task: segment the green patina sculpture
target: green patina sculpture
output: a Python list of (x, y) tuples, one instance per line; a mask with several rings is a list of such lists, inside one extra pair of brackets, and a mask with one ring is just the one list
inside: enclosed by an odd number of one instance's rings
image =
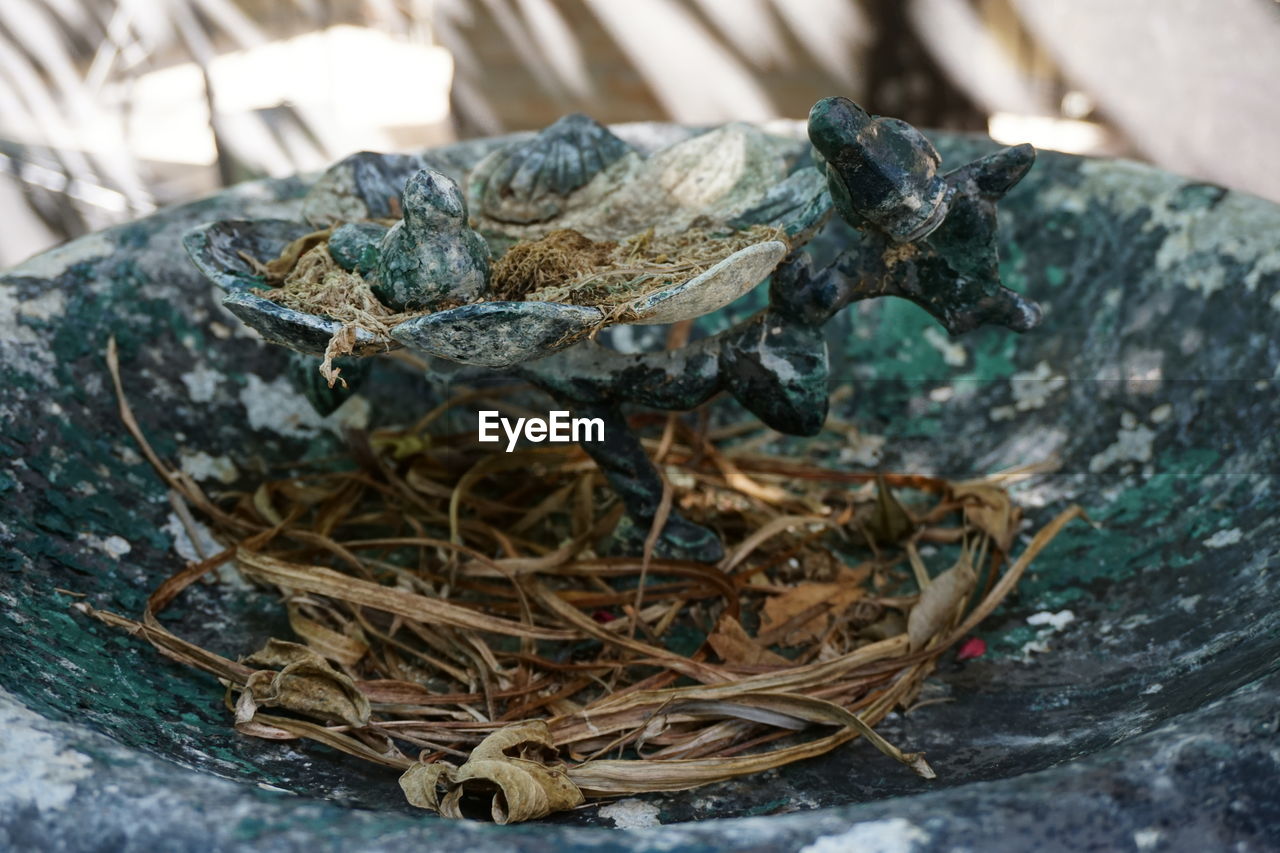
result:
[(466, 204), (456, 183), (446, 176), (430, 170), (421, 170), (408, 181), (402, 194), (403, 218), (389, 229), (377, 245), (372, 284), (373, 293), (387, 306), (395, 310), (432, 309), (453, 301), (468, 302), (484, 294), (488, 280), (490, 253), (485, 239), (468, 227)]
[[(855, 300), (899, 296), (920, 305), (954, 335), (991, 323), (1026, 332), (1040, 321), (1039, 307), (1000, 284), (996, 246), (996, 203), (1032, 166), (1035, 154), (1029, 145), (1006, 148), (941, 175), (939, 153), (916, 129), (899, 120), (871, 116), (846, 98), (827, 98), (810, 111), (811, 159), (779, 164), (763, 134), (734, 124), (643, 159), (608, 129), (583, 116), (568, 116), (532, 138), (494, 152), (468, 173), (466, 199), (458, 184), (412, 157), (359, 154), (333, 167), (303, 204), (311, 224), (273, 220), (215, 223), (192, 231), (184, 242), (199, 268), (230, 292), (224, 304), (269, 340), (308, 354), (320, 354), (343, 325), (327, 317), (286, 308), (260, 295), (264, 282), (243, 256), (270, 257), (314, 225), (373, 217), (381, 210), (376, 195), (398, 185), (402, 219), (388, 229), (377, 222), (349, 221), (333, 230), (328, 251), (341, 268), (364, 275), (377, 297), (393, 310), (429, 310), (396, 326), (385, 340), (357, 328), (351, 355), (365, 356), (402, 344), (448, 361), (507, 370), (523, 376), (577, 414), (605, 420), (605, 441), (585, 445), (627, 507), (630, 525), (619, 546), (637, 548), (659, 509), (662, 481), (622, 416), (623, 404), (684, 411), (726, 391), (773, 429), (793, 435), (814, 435), (827, 417), (828, 363), (822, 325)], [(617, 311), (558, 301), (487, 299), (491, 248), (567, 226), (602, 239), (651, 228), (691, 228), (708, 221), (730, 234), (764, 224), (776, 229), (776, 237), (747, 247), (685, 281), (671, 281)], [(771, 276), (768, 307), (738, 325), (675, 350), (627, 355), (587, 337), (612, 323), (670, 323), (694, 318), (723, 306)], [(659, 555), (710, 561), (723, 555), (717, 535), (671, 512), (658, 544)], [(823, 225), (833, 208), (859, 235), (831, 264), (817, 270), (800, 248)], [(311, 400), (324, 409), (338, 405), (365, 372), (348, 369), (348, 389), (311, 388)]]

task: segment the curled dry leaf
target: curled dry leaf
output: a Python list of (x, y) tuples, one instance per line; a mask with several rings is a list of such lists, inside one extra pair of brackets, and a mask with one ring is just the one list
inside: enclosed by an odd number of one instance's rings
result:
[(254, 666), (283, 667), (278, 671), (262, 669), (252, 673), (245, 683), (245, 693), (237, 707), (237, 721), (242, 723), (250, 721), (257, 707), (283, 708), (322, 721), (339, 721), (360, 728), (368, 723), (371, 713), (369, 701), (348, 676), (334, 669), (318, 654), (299, 644), (272, 639), (259, 651), (245, 658), (243, 662)]
[(462, 799), (468, 795), (491, 796), (490, 813), (495, 823), (504, 824), (536, 819), (584, 803), (583, 794), (554, 759), (556, 750), (545, 720), (536, 720), (516, 724), (497, 730), (477, 745), (466, 762), (457, 768), (439, 761), (434, 764), (415, 764), (400, 777), (400, 784), (410, 804), (436, 811), (444, 817), (463, 818)]
[(441, 807), (441, 787), (445, 788), (447, 792), (453, 780), (453, 772), (458, 768), (447, 762), (439, 761), (431, 764), (417, 762), (401, 774), (399, 783), (407, 801), (414, 806), (444, 814)]
[(305, 615), (298, 605), (290, 603), (287, 608), (289, 623), (295, 634), (306, 642), (307, 646), (325, 658), (346, 666), (354, 666), (367, 654), (369, 647), (357, 625), (351, 628), (352, 635), (338, 632)]
[(283, 523), (283, 519), (273, 505), (268, 485), (264, 483), (255, 490), (252, 497), (252, 503), (255, 509), (264, 520), (273, 525), (279, 525)]
[(876, 545), (890, 545), (901, 541), (914, 531), (915, 523), (911, 516), (894, 494), (887, 481), (883, 475), (877, 475), (876, 481), (877, 489), (876, 500), (870, 515), (862, 523), (861, 528), (866, 536)]
[(964, 513), (966, 522), (991, 537), (993, 543), (1001, 553), (1009, 553), (1022, 514), (1012, 503), (1007, 492), (996, 486), (979, 482), (952, 484), (952, 494), (955, 499), (964, 503)]
[(242, 663), (261, 668), (282, 668), (301, 661), (315, 660), (321, 657), (315, 651), (302, 644), (272, 638), (260, 649), (241, 659)]
[(911, 651), (917, 651), (936, 635), (950, 626), (959, 616), (959, 608), (967, 599), (976, 584), (977, 576), (966, 550), (955, 565), (937, 576), (923, 592), (908, 616), (907, 628)]

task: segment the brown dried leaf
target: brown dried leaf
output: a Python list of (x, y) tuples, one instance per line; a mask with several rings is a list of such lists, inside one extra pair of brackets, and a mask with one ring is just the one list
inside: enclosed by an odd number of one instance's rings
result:
[(301, 644), (288, 641), (271, 638), (261, 649), (241, 659), (242, 663), (261, 668), (281, 668), (300, 661), (313, 660), (318, 657), (317, 653)]
[(720, 618), (713, 633), (708, 638), (708, 642), (725, 663), (758, 665), (763, 664), (785, 666), (791, 664), (788, 660), (764, 647), (749, 636), (738, 620), (726, 612)]
[(880, 617), (874, 621), (858, 630), (856, 636), (863, 640), (879, 641), (898, 636), (907, 630), (907, 621), (900, 611), (886, 607)]
[(417, 762), (402, 774), (399, 780), (400, 786), (410, 804), (420, 808), (441, 812), (440, 787), (453, 784), (453, 772), (457, 769), (451, 764), (441, 761), (429, 764)]
[(870, 516), (865, 522), (863, 528), (866, 534), (875, 544), (888, 545), (901, 541), (915, 529), (915, 522), (893, 493), (883, 475), (876, 475), (877, 490), (876, 503)]
[(831, 613), (839, 613), (865, 594), (862, 584), (867, 573), (842, 568), (835, 583), (800, 583), (780, 595), (769, 597), (762, 609), (761, 635), (772, 634), (788, 622), (815, 608), (813, 617), (793, 626), (780, 639), (786, 645), (797, 645), (821, 638), (828, 628)]
[(332, 232), (331, 227), (301, 236), (287, 244), (279, 257), (267, 261), (264, 265), (269, 281), (275, 283), (281, 281), (296, 265), (299, 258), (315, 247), (327, 242)]
[(352, 626), (353, 636), (336, 631), (305, 615), (297, 605), (290, 604), (287, 609), (290, 626), (299, 637), (306, 641), (307, 646), (325, 658), (347, 666), (354, 666), (368, 653), (369, 647), (357, 624)]
[(964, 551), (956, 564), (936, 577), (923, 592), (908, 616), (907, 628), (911, 652), (920, 649), (934, 636), (951, 625), (957, 616), (959, 608), (973, 590), (977, 579), (968, 551)]
[(352, 679), (334, 669), (317, 653), (299, 644), (272, 639), (262, 649), (242, 661), (255, 666), (283, 667), (278, 672), (266, 669), (260, 670), (249, 676), (245, 687), (250, 697), (242, 697), (237, 709), (237, 719), (243, 723), (252, 718), (257, 706), (285, 708), (322, 721), (337, 720), (359, 728), (369, 722), (371, 710), (368, 700), (358, 689)]
[(1008, 494), (1005, 490), (986, 483), (958, 483), (951, 486), (954, 499), (965, 502), (964, 512), (966, 521), (991, 537), (995, 545), (1003, 553), (1008, 554), (1017, 531), (1021, 513), (1011, 502)]
[(546, 721), (536, 720), (514, 724), (495, 731), (477, 745), (466, 762), (456, 769), (446, 764), (414, 765), (401, 776), (400, 783), (409, 802), (415, 806), (431, 809), (448, 818), (462, 818), (461, 799), (468, 794), (491, 794), (490, 813), (496, 823), (505, 824), (535, 819), (580, 805), (584, 800), (582, 792), (570, 779), (562, 766), (549, 763), (556, 753)]

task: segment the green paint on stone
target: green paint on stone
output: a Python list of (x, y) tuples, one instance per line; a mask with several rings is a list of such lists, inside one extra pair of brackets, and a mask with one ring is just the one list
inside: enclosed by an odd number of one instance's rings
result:
[[(1065, 833), (1101, 832), (1084, 840), (1104, 850), (1132, 843), (1133, 826), (1162, 826), (1181, 837), (1228, 837), (1265, 847), (1246, 815), (1226, 829), (1218, 813), (1198, 808), (1205, 789), (1246, 804), (1265, 803), (1263, 783), (1280, 773), (1274, 754), (1275, 665), (1280, 644), (1274, 565), (1280, 493), (1274, 486), (1276, 394), (1255, 384), (1275, 364), (1277, 256), (1280, 210), (1255, 199), (1214, 190), (1180, 191), (1186, 181), (1148, 168), (1046, 154), (1003, 206), (1000, 269), (1006, 284), (1052, 302), (1043, 327), (1028, 335), (962, 335), (968, 364), (952, 366), (923, 335), (932, 322), (912, 304), (887, 302), (847, 310), (828, 327), (833, 380), (858, 382), (847, 416), (887, 437), (883, 467), (896, 471), (903, 460), (953, 473), (978, 462), (996, 469), (1056, 438), (1063, 470), (1027, 486), (1037, 525), (1069, 502), (1081, 502), (1105, 527), (1100, 532), (1076, 522), (1040, 557), (1014, 598), (978, 631), (992, 646), (987, 660), (941, 668), (937, 678), (956, 687), (957, 701), (914, 710), (892, 735), (905, 747), (927, 749), (951, 788), (918, 783), (858, 745), (781, 772), (766, 785), (717, 786), (722, 816), (762, 813), (781, 798), (825, 806), (810, 830), (777, 818), (737, 824), (688, 824), (653, 842), (688, 847), (787, 826), (758, 845), (796, 848), (862, 820), (905, 815), (935, 836), (978, 847), (1004, 827), (1013, 843), (1027, 841), (1026, 813)], [(303, 845), (374, 839), (385, 846), (451, 842), (481, 846), (500, 836), (404, 814), (392, 772), (366, 769), (311, 747), (254, 742), (233, 733), (217, 682), (170, 663), (146, 645), (83, 619), (52, 586), (87, 592), (92, 604), (137, 616), (151, 587), (181, 564), (164, 530), (169, 504), (117, 420), (101, 357), (107, 335), (117, 334), (131, 396), (147, 434), (242, 459), (297, 461), (337, 438), (297, 439), (247, 429), (239, 396), (253, 375), (268, 383), (288, 370), (284, 357), (245, 337), (208, 335), (209, 323), (226, 319), (177, 247), (180, 235), (201, 221), (296, 216), (305, 181), (258, 184), (106, 233), (111, 257), (78, 264), (51, 279), (0, 279), (22, 298), (55, 286), (66, 296), (64, 316), (19, 321), (41, 343), (18, 352), (0, 340), (7, 380), (0, 394), (0, 608), (0, 685), (49, 720), (74, 720), (113, 739), (109, 750), (86, 729), (65, 743), (93, 759), (92, 775), (74, 787), (77, 815), (120, 815), (119, 838), (150, 847), (149, 825), (193, 846), (232, 846), (237, 825), (266, 848), (295, 832)], [(235, 655), (247, 649), (227, 638), (269, 635), (272, 597), (214, 587), (183, 598), (185, 634)], [(1007, 376), (1044, 362), (1070, 382), (1044, 406), (997, 422), (989, 410), (1009, 403)], [(431, 392), (421, 380), (397, 369), (377, 371), (364, 391), (376, 416), (421, 412)], [(1123, 411), (1154, 432), (1152, 460), (1090, 472), (1089, 461), (1107, 446)], [(597, 819), (588, 811), (500, 837), (518, 846), (622, 845), (620, 834), (566, 835)], [(1053, 651), (1016, 665), (1008, 660), (1038, 635), (1026, 615), (1071, 608), (1077, 620), (1048, 639)], [(227, 376), (214, 399), (192, 402), (180, 376), (198, 364)], [(1094, 378), (1158, 359), (1162, 381), (1139, 390)], [(981, 780), (990, 815), (980, 840), (965, 834), (972, 812), (971, 780)], [(649, 796), (670, 822), (693, 818), (688, 793)], [(981, 142), (951, 137), (939, 144), (949, 165), (985, 152)], [(133, 546), (119, 561), (77, 537), (113, 532)], [(257, 780), (362, 806), (284, 798), (251, 788)], [(928, 390), (972, 377), (971, 391), (935, 407)], [(42, 822), (34, 830), (71, 850), (82, 839)], [(969, 739), (965, 732), (998, 719), (1000, 740)], [(1235, 236), (1230, 246), (1200, 239), (1224, 222)], [(1241, 541), (1208, 547), (1202, 540), (1236, 527)], [(1172, 756), (1154, 788), (1151, 756)], [(215, 774), (251, 783), (242, 790), (219, 787)], [(75, 493), (86, 481), (117, 501)], [(727, 328), (738, 305), (705, 326)], [(765, 297), (760, 288), (742, 303), (754, 311)], [(1166, 403), (1172, 414), (1157, 423), (1148, 413)], [(1078, 814), (1098, 816), (1082, 830)]]

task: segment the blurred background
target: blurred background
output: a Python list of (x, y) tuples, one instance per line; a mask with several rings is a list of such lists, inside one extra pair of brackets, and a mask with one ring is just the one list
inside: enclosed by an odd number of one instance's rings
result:
[(814, 100), (833, 93), (852, 97), (872, 112), (897, 116), (921, 126), (987, 133), (1003, 142), (1089, 154), (1126, 156), (1280, 201), (1280, 3), (1275, 0), (0, 0), (0, 268), (80, 234), (253, 177), (318, 169), (353, 150), (411, 150), (469, 137), (544, 126), (566, 112), (582, 111), (604, 122), (667, 120), (697, 124), (804, 117)]

